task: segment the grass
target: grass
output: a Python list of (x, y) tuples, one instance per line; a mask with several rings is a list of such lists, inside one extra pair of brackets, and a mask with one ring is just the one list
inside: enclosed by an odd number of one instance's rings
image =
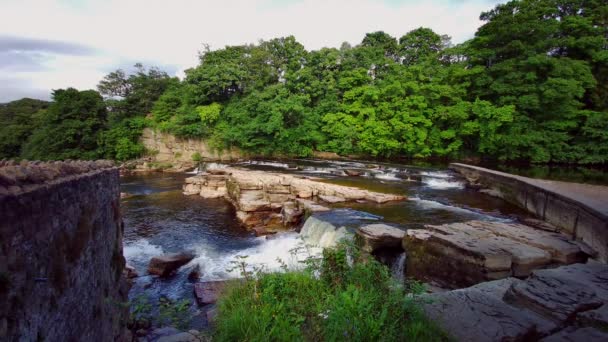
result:
[(449, 339), (434, 323), (426, 318), (420, 308), (423, 287), (417, 283), (402, 285), (394, 282), (387, 267), (360, 252), (351, 245), (341, 245), (334, 249), (325, 249), (322, 259), (309, 259), (303, 269), (293, 271), (285, 268), (284, 272), (268, 273), (258, 270), (254, 272), (247, 271), (246, 264), (242, 260), (240, 266), (246, 281), (233, 283), (218, 303), (218, 314), (214, 336), (214, 341), (429, 341), (441, 341)]

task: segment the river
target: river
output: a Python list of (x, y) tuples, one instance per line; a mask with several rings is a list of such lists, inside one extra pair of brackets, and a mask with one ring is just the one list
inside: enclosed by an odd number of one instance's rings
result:
[[(239, 273), (232, 269), (237, 256), (247, 256), (247, 264), (277, 271), (283, 262), (296, 264), (292, 250), (303, 245), (296, 232), (283, 233), (271, 239), (257, 237), (239, 226), (233, 206), (222, 199), (204, 199), (198, 196), (184, 196), (180, 190), (188, 174), (153, 173), (123, 176), (120, 190), (132, 195), (122, 201), (122, 209), (125, 225), (124, 254), (128, 264), (134, 267), (140, 276), (136, 278), (130, 296), (144, 295), (155, 301), (162, 297), (173, 299), (193, 299), (193, 283), (188, 280), (188, 274), (198, 264), (201, 270), (201, 281), (216, 280), (238, 277)], [(488, 220), (511, 221), (528, 214), (522, 210), (502, 200), (479, 193), (464, 186), (464, 181), (445, 167), (353, 162), (336, 162), (309, 160), (299, 160), (287, 162), (257, 161), (241, 162), (237, 166), (272, 172), (286, 172), (319, 177), (328, 182), (359, 187), (371, 190), (405, 195), (409, 200), (384, 204), (358, 203), (344, 203), (331, 206), (336, 209), (321, 215), (338, 226), (354, 227), (367, 223), (387, 223), (405, 229), (416, 229), (425, 224), (438, 224), (473, 220)], [(146, 268), (151, 257), (165, 253), (193, 250), (198, 256), (170, 279), (162, 279), (147, 275)], [(362, 174), (357, 177), (347, 176), (345, 170), (354, 170)], [(416, 180), (408, 179), (407, 174), (418, 174)], [(403, 264), (403, 259), (398, 259), (396, 265)], [(213, 167), (223, 166), (214, 163)]]

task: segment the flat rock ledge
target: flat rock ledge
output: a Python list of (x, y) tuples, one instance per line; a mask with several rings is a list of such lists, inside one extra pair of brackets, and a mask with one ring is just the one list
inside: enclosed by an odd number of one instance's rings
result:
[(192, 177), (186, 179), (183, 189), (185, 195), (199, 195), (205, 198), (224, 198), (233, 203), (237, 210), (237, 217), (243, 225), (249, 228), (260, 226), (264, 226), (268, 229), (280, 229), (298, 224), (305, 212), (325, 211), (329, 208), (317, 203), (317, 200), (327, 203), (336, 203), (350, 201), (364, 200), (379, 203), (385, 203), (391, 201), (405, 200), (405, 196), (379, 193), (352, 187), (336, 185), (322, 182), (318, 179), (297, 176), (289, 174), (273, 173), (235, 168), (224, 168), (217, 172), (210, 170), (206, 173)]
[(534, 269), (586, 261), (587, 256), (581, 249), (580, 244), (573, 241), (566, 235), (560, 233), (543, 231), (522, 224), (480, 221), (468, 221), (468, 222), (439, 225), (427, 225), (424, 229), (408, 231), (403, 241), (403, 247), (408, 254), (407, 268), (408, 273), (419, 278), (438, 282), (445, 286), (454, 288), (473, 285), (485, 281), (511, 277), (527, 277)]
[(426, 303), (423, 308), (428, 317), (435, 321), (458, 341), (608, 341), (608, 321), (606, 315), (608, 308), (608, 265), (595, 262), (585, 263), (533, 271), (527, 280), (508, 278), (483, 283), (467, 288), (428, 295)]
[(357, 229), (356, 234), (361, 245), (364, 250), (371, 253), (377, 250), (385, 248), (401, 248), (403, 239), (406, 235), (406, 231), (401, 229), (384, 224), (369, 224), (361, 227)]

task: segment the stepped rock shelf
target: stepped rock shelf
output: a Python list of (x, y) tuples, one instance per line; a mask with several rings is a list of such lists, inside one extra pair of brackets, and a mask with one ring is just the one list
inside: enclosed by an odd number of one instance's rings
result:
[(432, 280), (449, 287), (459, 287), (473, 285), (483, 281), (499, 279), (512, 276), (517, 277), (527, 277), (534, 269), (586, 261), (588, 256), (584, 253), (580, 243), (573, 240), (565, 234), (540, 230), (525, 225), (512, 223), (480, 221), (468, 221), (468, 222), (439, 225), (426, 225), (425, 229), (409, 230), (403, 241), (403, 246), (408, 255), (407, 268), (409, 274), (424, 279)]
[(248, 170), (236, 168), (211, 169), (204, 173), (187, 179), (183, 189), (186, 195), (199, 195), (205, 198), (226, 198), (237, 208), (237, 217), (243, 225), (249, 228), (260, 226), (271, 228), (289, 227), (298, 223), (305, 212), (325, 211), (329, 209), (318, 202), (335, 203), (349, 201), (368, 201), (377, 203), (404, 200), (404, 196), (374, 192), (351, 187), (325, 183), (315, 178), (287, 174)]

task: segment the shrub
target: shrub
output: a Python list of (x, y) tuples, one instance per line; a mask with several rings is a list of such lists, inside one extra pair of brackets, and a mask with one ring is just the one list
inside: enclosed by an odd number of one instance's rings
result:
[(292, 270), (276, 273), (267, 273), (259, 270), (252, 274), (241, 259), (238, 266), (245, 274), (245, 282), (235, 282), (218, 302), (219, 313), (216, 323), (215, 340), (220, 341), (247, 340), (252, 341), (274, 340), (279, 341), (315, 341), (319, 340), (378, 341), (412, 340), (421, 341), (440, 341), (449, 339), (436, 325), (425, 317), (420, 309), (422, 287), (415, 283), (405, 286), (396, 283), (391, 277), (387, 268), (372, 258), (361, 254), (352, 246), (342, 245), (334, 249), (326, 249), (320, 262), (308, 260), (304, 269)]

